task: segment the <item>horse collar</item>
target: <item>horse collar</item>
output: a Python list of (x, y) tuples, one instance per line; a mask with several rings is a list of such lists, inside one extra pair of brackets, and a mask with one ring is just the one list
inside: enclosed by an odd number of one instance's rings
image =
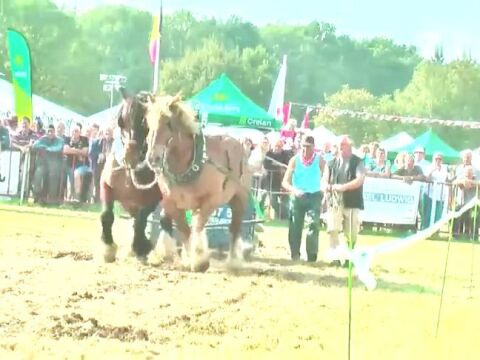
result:
[(175, 174), (170, 171), (167, 163), (166, 156), (163, 157), (163, 174), (171, 185), (186, 185), (192, 183), (198, 179), (206, 161), (206, 143), (204, 134), (200, 131), (199, 133), (194, 136), (193, 143), (193, 158), (191, 163), (188, 169), (184, 172), (180, 174)]

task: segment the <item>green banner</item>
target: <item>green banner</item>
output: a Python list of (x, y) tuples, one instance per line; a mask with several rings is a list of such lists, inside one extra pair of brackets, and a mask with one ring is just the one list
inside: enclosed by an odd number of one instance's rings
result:
[(32, 98), (31, 75), (31, 70), (30, 51), (26, 40), (22, 34), (14, 30), (9, 29), (7, 32), (7, 45), (9, 56), (14, 94), (15, 104), (15, 112), (19, 119), (25, 116), (32, 120)]

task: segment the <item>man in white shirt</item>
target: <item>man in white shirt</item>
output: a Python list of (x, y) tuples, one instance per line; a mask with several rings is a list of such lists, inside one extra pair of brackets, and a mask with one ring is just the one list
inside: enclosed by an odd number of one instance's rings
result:
[[(468, 149), (467, 149), (461, 152), (462, 161), (462, 164), (458, 165), (455, 170), (455, 179), (460, 179), (464, 177), (465, 168), (470, 167), (468, 166), (473, 166), (472, 159), (473, 161), (473, 154), (472, 150)], [(474, 176), (476, 180), (480, 180), (480, 173), (478, 169), (478, 168), (473, 167), (474, 169)]]
[[(442, 154), (437, 152), (433, 157), (433, 164), (427, 169), (426, 177), (429, 182), (426, 193), (423, 216), (425, 217), (422, 222), (427, 228), (432, 223), (434, 223), (440, 219), (443, 213), (445, 200), (448, 199), (448, 187), (444, 184), (447, 180), (448, 174), (447, 166), (443, 164), (443, 159)], [(432, 212), (434, 215), (432, 218)]]
[[(431, 202), (429, 202), (428, 198), (429, 184), (423, 183), (421, 189), (421, 200), (420, 207), (422, 216), (421, 227), (423, 230), (429, 226), (427, 219), (430, 219), (430, 215), (431, 209)], [(425, 148), (422, 146), (417, 146), (414, 150), (414, 157), (415, 161), (414, 165), (420, 167), (425, 178), (428, 174), (431, 164), (431, 163), (425, 159)]]

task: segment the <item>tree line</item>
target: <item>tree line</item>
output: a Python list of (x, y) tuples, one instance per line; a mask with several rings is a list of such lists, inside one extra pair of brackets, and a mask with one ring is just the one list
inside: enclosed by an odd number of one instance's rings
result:
[[(286, 99), (299, 103), (324, 104), (344, 109), (363, 110), (382, 113), (469, 120), (480, 119), (480, 102), (475, 100), (480, 88), (480, 70), (477, 63), (467, 58), (445, 64), (440, 50), (433, 59), (421, 59), (415, 47), (398, 44), (387, 38), (358, 40), (337, 33), (334, 25), (318, 21), (303, 25), (268, 25), (260, 27), (236, 17), (223, 21), (213, 18), (197, 18), (186, 10), (164, 16), (161, 45), (161, 90), (168, 93), (177, 93), (180, 89), (187, 98), (203, 88), (221, 73), (226, 72), (243, 91), (262, 107), (267, 107), (283, 54), (288, 55), (288, 66)], [(33, 78), (33, 89), (35, 93), (86, 115), (102, 110), (109, 105), (109, 95), (104, 93), (99, 78), (100, 73), (119, 74), (127, 77), (127, 87), (132, 91), (152, 89), (153, 69), (148, 57), (148, 42), (152, 24), (151, 13), (123, 6), (103, 6), (79, 15), (63, 11), (49, 0), (12, 0), (5, 3), (0, 19), (1, 35), (9, 27), (21, 31), (29, 42), (32, 54)], [(316, 116), (315, 123), (324, 123), (335, 132), (350, 132), (358, 142), (381, 138), (405, 127), (386, 123), (355, 122), (345, 119), (332, 119)], [(437, 129), (442, 134), (466, 134), (461, 136), (448, 136), (451, 144), (460, 148), (474, 144), (475, 136), (460, 129)], [(8, 74), (7, 50), (2, 36), (0, 71)], [(294, 107), (292, 116), (302, 119), (304, 109)], [(422, 131), (421, 127), (409, 128), (412, 135)]]

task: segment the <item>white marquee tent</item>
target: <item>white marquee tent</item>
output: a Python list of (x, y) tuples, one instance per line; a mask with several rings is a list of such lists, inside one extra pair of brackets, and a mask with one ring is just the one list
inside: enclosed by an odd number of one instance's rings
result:
[(257, 129), (246, 128), (227, 126), (219, 126), (216, 124), (208, 124), (203, 130), (206, 135), (229, 135), (238, 140), (241, 140), (245, 138), (249, 138), (255, 145), (259, 144), (265, 136), (263, 132)]
[(391, 137), (384, 140), (379, 144), (388, 151), (391, 149), (394, 149), (402, 147), (409, 144), (414, 140), (408, 133), (404, 132), (401, 132)]
[[(44, 120), (47, 119), (60, 119), (66, 122), (85, 122), (86, 117), (71, 110), (54, 103), (34, 94), (32, 98), (33, 113), (34, 117), (39, 116)], [(5, 80), (0, 79), (0, 113), (14, 113), (14, 100), (12, 84)]]
[(119, 104), (109, 108), (103, 110), (92, 115), (87, 118), (87, 123), (91, 124), (95, 123), (102, 127), (103, 126), (112, 122), (112, 121), (117, 115), (119, 110), (120, 104)]
[(337, 135), (336, 135), (331, 131), (322, 125), (311, 131), (311, 135), (314, 137), (316, 146), (318, 149), (322, 144), (327, 143), (335, 144), (333, 143), (335, 143), (337, 139)]

